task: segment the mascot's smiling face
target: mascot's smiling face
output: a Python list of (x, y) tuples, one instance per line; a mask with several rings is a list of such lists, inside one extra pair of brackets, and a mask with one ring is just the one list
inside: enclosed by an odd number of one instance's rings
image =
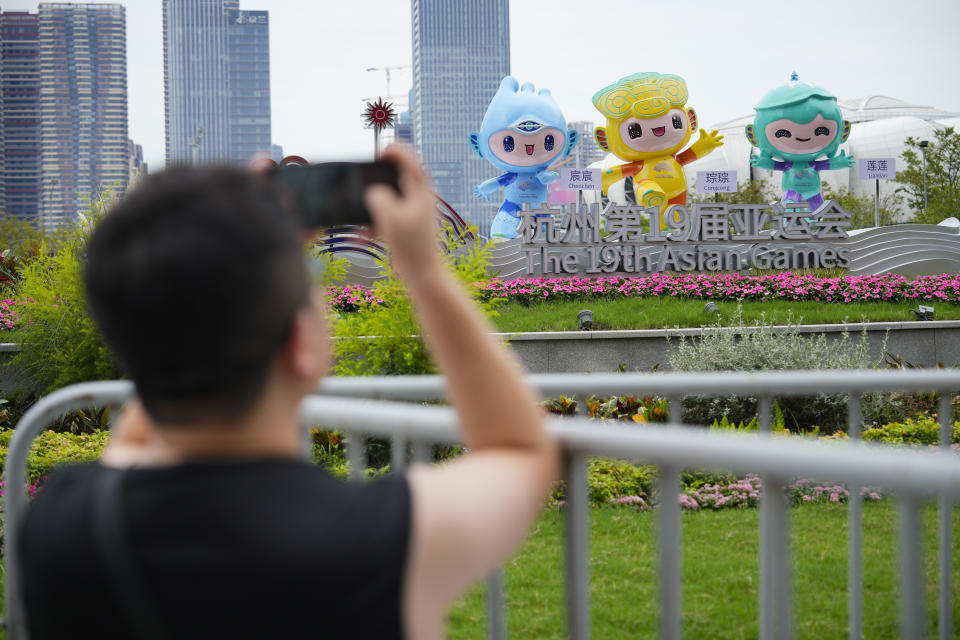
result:
[(594, 106), (606, 117), (606, 127), (597, 127), (595, 134), (598, 145), (622, 159), (632, 161), (675, 154), (686, 144), (697, 127), (697, 117), (694, 109), (684, 109), (688, 95), (686, 83), (678, 76), (644, 72), (625, 77), (597, 92), (593, 97)]
[(681, 109), (672, 109), (665, 114), (658, 117), (642, 119), (632, 116), (621, 122), (618, 127), (620, 138), (627, 147), (639, 152), (654, 152), (671, 150), (683, 145), (686, 141), (690, 127), (690, 122), (687, 114)]
[(548, 89), (536, 91), (532, 83), (519, 84), (515, 78), (508, 76), (503, 79), (497, 92), (488, 107), (479, 132), (474, 132), (469, 135), (470, 146), (482, 157), (499, 169), (511, 172), (535, 173), (546, 169), (553, 163), (569, 155), (578, 140), (576, 131), (566, 129), (566, 121)]
[[(550, 127), (545, 127), (533, 121), (525, 121), (516, 128), (505, 128), (491, 135), (489, 139), (490, 150), (495, 156), (507, 164), (519, 167), (529, 167), (548, 164), (562, 153), (565, 147), (566, 136), (562, 130)], [(529, 132), (520, 130), (524, 125)]]

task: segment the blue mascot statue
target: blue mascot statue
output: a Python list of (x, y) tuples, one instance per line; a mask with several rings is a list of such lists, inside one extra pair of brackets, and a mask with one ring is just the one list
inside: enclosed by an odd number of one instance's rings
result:
[(508, 76), (503, 79), (483, 118), (480, 131), (470, 133), (469, 141), (473, 150), (498, 169), (508, 172), (474, 187), (475, 196), (488, 200), (497, 189), (503, 187), (505, 198), (491, 226), (490, 238), (515, 238), (520, 220), (518, 213), (525, 202), (535, 209), (545, 203), (548, 196), (547, 185), (559, 179), (556, 172), (547, 170), (553, 163), (570, 155), (577, 142), (577, 133), (573, 130), (566, 130), (566, 121), (548, 89), (535, 92), (534, 84), (527, 82), (521, 87), (514, 77)]

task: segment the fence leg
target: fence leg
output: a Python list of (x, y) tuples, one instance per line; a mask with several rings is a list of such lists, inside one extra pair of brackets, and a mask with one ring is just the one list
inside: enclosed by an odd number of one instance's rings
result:
[(306, 424), (301, 424), (300, 427), (301, 434), (300, 451), (300, 455), (302, 459), (308, 462), (312, 462), (312, 447), (313, 443), (312, 432), (312, 427)]
[[(849, 636), (850, 640), (860, 640), (862, 636), (862, 500), (859, 486), (850, 486), (850, 491), (848, 516), (849, 546), (848, 571), (848, 602)], [(848, 402), (848, 436), (852, 442), (859, 441), (862, 419), (860, 394), (851, 393)]]
[(407, 439), (400, 435), (396, 435), (392, 437), (391, 446), (391, 471), (395, 473), (402, 472), (406, 466), (406, 455)]
[(659, 578), (660, 582), (660, 635), (663, 640), (679, 640), (681, 636), (681, 535), (680, 507), (678, 497), (680, 482), (680, 473), (676, 467), (661, 467), (660, 472), (659, 536), (660, 558)]
[(568, 456), (566, 468), (566, 527), (567, 541), (566, 546), (567, 594), (568, 600), (569, 636), (571, 640), (588, 640), (590, 631), (589, 587), (588, 520), (587, 467), (586, 458), (579, 455)]
[(901, 584), (901, 637), (905, 640), (920, 640), (923, 636), (923, 600), (922, 589), (919, 502), (918, 497), (905, 493), (901, 498), (900, 511)]
[(787, 508), (782, 479), (775, 476), (766, 476), (762, 478), (763, 486), (763, 494), (761, 504), (761, 585), (760, 601), (761, 623), (760, 636), (762, 640), (789, 640), (791, 633), (789, 604), (790, 590), (790, 578), (787, 515)]
[(489, 576), (487, 582), (488, 636), (488, 640), (502, 640), (506, 639), (503, 592), (503, 569), (498, 569)]
[(350, 467), (350, 480), (358, 480), (362, 478), (365, 464), (365, 434), (358, 432), (350, 432), (347, 439), (347, 456)]
[(427, 463), (431, 462), (431, 444), (418, 440), (414, 440), (412, 453), (413, 461), (417, 463)]
[[(938, 555), (939, 577), (939, 640), (948, 640), (952, 637), (953, 626), (952, 597), (952, 560), (951, 555), (952, 533), (951, 517), (952, 509), (952, 500), (947, 496), (941, 496), (939, 503), (939, 526)], [(952, 438), (953, 417), (951, 397), (947, 391), (941, 394), (939, 406), (940, 428), (940, 448), (945, 455), (949, 455)]]

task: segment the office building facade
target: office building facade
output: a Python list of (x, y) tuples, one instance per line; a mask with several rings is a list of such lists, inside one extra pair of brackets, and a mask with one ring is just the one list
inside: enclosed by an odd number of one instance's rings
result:
[(41, 180), (40, 171), (40, 75), (39, 52), (39, 15), (23, 12), (6, 12), (0, 15), (0, 212), (38, 225)]
[(163, 0), (163, 20), (166, 158), (167, 164), (243, 162), (256, 153), (269, 153), (271, 148), (269, 59), (269, 15), (267, 11), (241, 11), (238, 0)]
[(600, 148), (596, 141), (594, 136), (595, 124), (589, 121), (573, 121), (568, 123), (568, 129), (575, 130), (578, 135), (578, 142), (571, 155), (570, 167), (583, 168), (587, 167), (592, 163), (602, 160), (608, 153)]
[(129, 156), (125, 8), (116, 4), (40, 3), (38, 18), (40, 97), (40, 180), (39, 205), (41, 225), (50, 228), (73, 220), (88, 207), (90, 200), (107, 191), (124, 192), (129, 181)]
[(498, 205), (475, 199), (472, 187), (497, 174), (497, 170), (473, 152), (468, 143), (468, 133), (479, 129), (486, 107), (510, 69), (509, 24), (509, 0), (412, 0), (413, 88), (412, 116), (414, 141), (432, 175), (439, 194), (469, 222), (486, 235)]

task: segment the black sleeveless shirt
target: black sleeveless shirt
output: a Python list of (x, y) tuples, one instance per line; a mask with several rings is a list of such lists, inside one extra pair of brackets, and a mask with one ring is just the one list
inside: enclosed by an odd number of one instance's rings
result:
[[(307, 463), (282, 460), (189, 463), (167, 469), (133, 469), (125, 472), (122, 501), (133, 560), (148, 597), (162, 624), (162, 637), (173, 639), (248, 638), (402, 638), (401, 591), (410, 531), (410, 496), (405, 476), (395, 475), (365, 483), (343, 483)], [(135, 637), (121, 610), (115, 589), (96, 550), (93, 518), (99, 475), (116, 472), (94, 464), (67, 468), (53, 474), (30, 508), (21, 542), (25, 595), (32, 640), (87, 637), (103, 639)]]

